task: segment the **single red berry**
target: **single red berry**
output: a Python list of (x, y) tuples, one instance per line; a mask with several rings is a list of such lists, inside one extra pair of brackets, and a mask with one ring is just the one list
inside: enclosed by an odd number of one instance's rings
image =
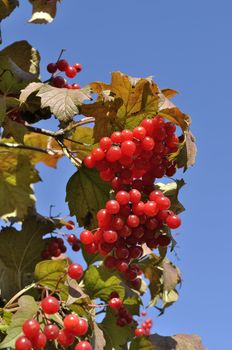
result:
[(75, 89), (73, 90), (77, 89), (81, 89), (81, 87), (78, 83), (74, 83), (73, 85), (72, 83), (72, 89)]
[(59, 301), (54, 297), (53, 296), (49, 296), (45, 298), (41, 301), (41, 306), (43, 310), (46, 314), (54, 314), (58, 312), (60, 307)]
[(34, 350), (39, 350), (45, 348), (45, 347), (47, 343), (47, 338), (45, 334), (43, 333), (39, 333), (37, 336), (33, 337), (31, 341), (32, 341), (32, 345)]
[(49, 63), (47, 66), (47, 71), (52, 74), (56, 72), (57, 70), (57, 64), (55, 63)]
[(122, 154), (130, 157), (134, 154), (136, 150), (136, 146), (134, 142), (129, 140), (127, 141), (122, 142), (121, 146), (121, 150)]
[(174, 229), (178, 228), (179, 226), (180, 228), (181, 222), (181, 218), (180, 220), (179, 216), (175, 215), (169, 215), (166, 219), (166, 224), (167, 224), (169, 228)]
[(87, 341), (83, 341), (79, 342), (75, 347), (74, 350), (92, 350), (92, 348), (91, 344)]
[(72, 89), (72, 85), (71, 84), (67, 84), (67, 82), (64, 86), (64, 88), (68, 89)]
[(159, 208), (159, 210), (168, 210), (170, 208), (171, 204), (171, 202), (169, 198), (164, 196), (159, 196), (161, 197), (157, 197), (155, 200), (155, 201), (157, 204)]
[(82, 278), (83, 274), (83, 269), (81, 265), (77, 264), (72, 264), (68, 267), (68, 271), (67, 272), (69, 277), (76, 280), (80, 280)]
[(117, 146), (113, 146), (107, 151), (106, 155), (106, 159), (110, 162), (114, 162), (120, 159), (122, 155), (121, 148)]
[(62, 59), (58, 61), (57, 64), (57, 68), (61, 71), (65, 71), (69, 66), (69, 64), (66, 60)]
[(78, 319), (79, 319), (77, 315), (73, 314), (70, 314), (66, 316), (65, 317), (63, 321), (64, 323), (64, 327), (68, 333), (73, 333), (73, 331), (76, 327), (78, 323)]
[(74, 335), (79, 337), (85, 335), (88, 331), (88, 321), (87, 323), (86, 319), (82, 318), (78, 318), (77, 324), (76, 325), (72, 332), (73, 332)]
[(87, 253), (90, 254), (94, 254), (98, 252), (98, 247), (96, 243), (94, 242), (92, 243), (87, 245), (86, 244), (84, 248)]
[(109, 304), (108, 304), (110, 308), (115, 309), (120, 309), (123, 304), (122, 300), (118, 298), (112, 298), (111, 300), (110, 298)]
[(68, 223), (67, 221), (65, 227), (66, 225), (66, 229), (71, 230), (73, 230), (75, 227), (75, 223), (73, 221), (69, 220)]
[(106, 151), (110, 148), (112, 144), (112, 140), (108, 137), (103, 137), (103, 139), (102, 137), (100, 141), (99, 145), (100, 143), (100, 148), (104, 151)]
[(144, 138), (141, 143), (141, 146), (144, 151), (149, 151), (153, 150), (154, 146), (155, 148), (155, 143), (153, 139), (152, 138), (147, 136), (147, 137)]
[(26, 337), (31, 338), (38, 335), (40, 331), (40, 325), (38, 321), (34, 319), (29, 319), (31, 320), (26, 320), (23, 324), (22, 328), (24, 333)]
[(46, 336), (48, 340), (53, 340), (57, 339), (57, 338), (59, 334), (59, 328), (54, 324), (49, 324), (51, 325), (46, 325), (44, 328), (44, 333)]
[(92, 150), (91, 155), (94, 161), (99, 161), (104, 159), (105, 158), (105, 154), (103, 150), (100, 148), (96, 148)]
[(80, 241), (78, 240), (72, 244), (72, 250), (76, 252), (80, 250), (81, 246), (80, 245)]
[(90, 244), (94, 242), (94, 238), (92, 232), (88, 230), (83, 230), (85, 231), (82, 231), (80, 235), (80, 239), (81, 243), (83, 243), (85, 245)]
[(105, 242), (109, 243), (113, 243), (117, 241), (118, 236), (116, 231), (110, 230), (106, 230), (108, 231), (104, 231), (103, 236)]
[(113, 132), (111, 136), (111, 139), (113, 143), (121, 143), (123, 140), (121, 132), (115, 131), (117, 132)]
[(18, 337), (15, 343), (15, 349), (18, 350), (31, 350), (32, 348), (32, 344), (30, 340), (26, 337), (25, 336), (21, 336), (19, 337)]
[(145, 138), (146, 134), (147, 133), (145, 128), (141, 126), (134, 128), (133, 133), (134, 138), (135, 138), (139, 140), (143, 140)]
[(75, 63), (73, 66), (76, 70), (78, 74), (81, 70), (82, 72), (82, 68), (83, 68), (81, 64), (80, 63)]
[(70, 244), (71, 242), (71, 244), (76, 242), (77, 241), (77, 237), (73, 234), (69, 234), (71, 235), (68, 235), (67, 240)]
[(129, 250), (125, 247), (118, 247), (115, 252), (115, 253), (117, 257), (117, 258), (122, 259), (127, 259), (129, 256)]
[(142, 328), (137, 328), (135, 331), (135, 336), (138, 337), (145, 335), (144, 334), (144, 329)]
[(59, 344), (63, 347), (65, 348), (71, 346), (73, 343), (75, 339), (75, 336), (72, 334), (68, 332), (64, 329), (63, 329), (59, 331), (59, 334), (57, 339)]
[(100, 209), (97, 214), (97, 218), (99, 227), (103, 229), (108, 229), (110, 225), (111, 221), (111, 216), (107, 211), (106, 209)]
[(143, 317), (147, 316), (147, 311), (143, 310), (141, 313), (141, 314)]
[(157, 203), (153, 201), (149, 201), (145, 203), (144, 208), (144, 214), (150, 217), (154, 216), (158, 213), (159, 209), (157, 204), (155, 204)]
[(75, 77), (77, 73), (76, 69), (72, 66), (68, 66), (65, 70), (65, 73), (68, 78), (73, 78)]
[(123, 273), (127, 271), (128, 269), (128, 263), (126, 261), (122, 260), (118, 260), (116, 264), (116, 267), (118, 271)]
[(120, 207), (119, 203), (115, 200), (110, 200), (106, 202), (106, 207), (105, 207), (108, 213), (111, 214), (117, 214), (119, 212), (120, 208)]
[(121, 317), (117, 319), (116, 324), (121, 327), (123, 327), (127, 325), (127, 319), (125, 318), (121, 318)]
[(121, 132), (122, 140), (123, 141), (132, 141), (133, 139), (133, 132), (131, 130), (125, 129)]
[(129, 227), (134, 228), (138, 227), (140, 223), (139, 217), (135, 215), (129, 215), (127, 219), (127, 222), (126, 222)]
[(162, 192), (158, 190), (156, 190), (152, 191), (149, 195), (149, 199), (152, 201), (156, 201), (157, 196), (158, 197), (162, 197), (164, 196)]
[(63, 88), (65, 84), (65, 80), (64, 78), (60, 76), (57, 76), (52, 79), (52, 83), (55, 87), (59, 88)]
[(107, 256), (104, 261), (104, 266), (105, 266), (110, 269), (115, 267), (116, 265), (117, 259), (113, 256)]
[(117, 202), (121, 205), (124, 205), (129, 203), (130, 199), (130, 194), (128, 192), (124, 191), (119, 191), (118, 193), (117, 191), (116, 198)]
[(141, 192), (136, 189), (132, 189), (132, 191), (131, 189), (129, 193), (130, 197), (130, 201), (133, 203), (138, 203), (141, 199)]

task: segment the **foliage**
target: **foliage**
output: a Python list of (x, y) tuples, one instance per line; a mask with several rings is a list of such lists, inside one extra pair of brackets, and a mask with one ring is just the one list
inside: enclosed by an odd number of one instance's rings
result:
[[(0, 199), (0, 219), (5, 220), (0, 233), (1, 250), (0, 255), (0, 285), (2, 304), (0, 311), (0, 331), (1, 341), (0, 348), (14, 348), (16, 339), (22, 334), (22, 325), (27, 319), (37, 318), (43, 331), (46, 322), (52, 322), (62, 329), (64, 318), (72, 312), (88, 320), (88, 331), (78, 340), (86, 338), (95, 350), (180, 349), (203, 349), (198, 338), (193, 336), (179, 335), (172, 337), (161, 337), (157, 335), (134, 337), (134, 332), (137, 327), (144, 294), (148, 290), (150, 294), (150, 304), (145, 306), (156, 307), (162, 315), (165, 309), (174, 303), (179, 297), (177, 288), (181, 281), (181, 272), (167, 257), (169, 243), (157, 245), (155, 254), (144, 242), (142, 256), (135, 258), (134, 263), (141, 274), (137, 279), (139, 286), (129, 283), (124, 274), (115, 268), (110, 270), (103, 261), (106, 254), (88, 251), (78, 240), (72, 242), (63, 227), (70, 229), (73, 224), (62, 218), (46, 217), (39, 215), (36, 210), (36, 195), (33, 185), (42, 180), (36, 166), (41, 162), (46, 166), (56, 169), (59, 159), (66, 156), (74, 166), (75, 171), (66, 185), (66, 198), (71, 216), (75, 216), (78, 224), (95, 232), (98, 225), (97, 214), (100, 209), (104, 208), (107, 201), (116, 197), (109, 182), (103, 180), (96, 168), (90, 169), (82, 164), (83, 159), (97, 147), (102, 137), (109, 136), (114, 132), (126, 129), (132, 130), (144, 120), (161, 117), (175, 124), (181, 133), (176, 149), (165, 158), (165, 162), (171, 162), (174, 167), (186, 170), (194, 164), (196, 152), (195, 139), (190, 130), (191, 119), (169, 100), (178, 92), (172, 89), (160, 89), (152, 77), (142, 78), (134, 78), (120, 72), (112, 72), (111, 83), (91, 82), (80, 90), (54, 86), (53, 72), (48, 80), (42, 81), (40, 75), (40, 53), (26, 41), (18, 41), (4, 48), (0, 53), (0, 125), (2, 129), (0, 141)], [(179, 192), (185, 183), (183, 179), (172, 179), (170, 183), (155, 182), (155, 189), (161, 191), (170, 201), (170, 210), (177, 214), (185, 210), (178, 198)], [(29, 23), (50, 23), (56, 15), (57, 1), (30, 0), (33, 13)], [(88, 266), (79, 279), (75, 280), (69, 276), (70, 259), (65, 254), (64, 239), (71, 244), (74, 251), (80, 248)], [(48, 293), (58, 299), (60, 309), (49, 317), (45, 316), (41, 302)], [(13, 0), (0, 0), (0, 20), (5, 19), (21, 3)], [(31, 125), (49, 118), (57, 118), (60, 127), (55, 131), (47, 130)], [(164, 223), (155, 233), (172, 243), (171, 250), (176, 246), (170, 228)], [(112, 293), (117, 293), (124, 306), (119, 309), (110, 308), (109, 303)], [(126, 312), (130, 320), (123, 328), (118, 322), (120, 312)], [(53, 259), (40, 258), (53, 246)], [(57, 236), (63, 251), (56, 255), (58, 247)], [(105, 316), (100, 320), (98, 316), (98, 307)]]

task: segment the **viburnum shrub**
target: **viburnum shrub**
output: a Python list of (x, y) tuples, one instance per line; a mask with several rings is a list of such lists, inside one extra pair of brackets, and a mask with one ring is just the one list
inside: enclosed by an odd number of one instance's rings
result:
[[(1, 249), (0, 253), (2, 281), (0, 285), (1, 292), (0, 349), (11, 348), (18, 350), (62, 349), (87, 350), (153, 349), (157, 346), (155, 337), (151, 337), (154, 318), (179, 298), (177, 288), (181, 280), (180, 270), (167, 258), (167, 253), (174, 251), (178, 237), (176, 233), (182, 233), (180, 213), (185, 209), (178, 199), (179, 191), (184, 184), (181, 173), (194, 164), (196, 151), (194, 137), (189, 130), (191, 119), (170, 101), (176, 92), (170, 89), (160, 89), (155, 81), (148, 78), (134, 78), (120, 72), (113, 72), (111, 83), (93, 82), (81, 88), (77, 82), (69, 83), (83, 70), (80, 63), (70, 63), (62, 50), (58, 58), (50, 61), (43, 81), (39, 72), (40, 54), (27, 41), (17, 41), (0, 52), (1, 136), (0, 151), (0, 217), (3, 221), (0, 237)], [(69, 212), (56, 215), (52, 203), (47, 216), (38, 214), (34, 184), (41, 180), (36, 164), (41, 162), (48, 167), (57, 168), (58, 162), (63, 156), (69, 160), (74, 172), (70, 177), (67, 184), (58, 184), (66, 187), (66, 196)], [(60, 124), (56, 131), (48, 130), (43, 121), (55, 117)], [(68, 173), (69, 169), (64, 166), (60, 171)], [(40, 120), (42, 127), (32, 126)]]

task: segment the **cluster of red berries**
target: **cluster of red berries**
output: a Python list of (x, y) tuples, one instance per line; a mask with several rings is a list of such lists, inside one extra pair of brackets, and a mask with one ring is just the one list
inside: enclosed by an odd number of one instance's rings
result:
[[(60, 303), (58, 299), (51, 295), (44, 298), (41, 302), (40, 306), (44, 320), (46, 320), (45, 325), (41, 331), (39, 322), (35, 319), (25, 321), (22, 327), (24, 335), (17, 338), (15, 345), (16, 350), (32, 350), (30, 349), (38, 350), (43, 349), (46, 345), (48, 341), (57, 341), (59, 345), (65, 348), (71, 346), (74, 342), (76, 336), (80, 337), (85, 336), (88, 330), (88, 323), (84, 318), (80, 318), (75, 314), (66, 315), (63, 321), (64, 325), (64, 329), (60, 329), (57, 324), (51, 322), (47, 315), (52, 315), (60, 311)], [(80, 280), (83, 275), (83, 270), (80, 264), (71, 264), (68, 268), (67, 273), (69, 277), (76, 280)], [(75, 347), (75, 350), (92, 350), (91, 344), (88, 341), (84, 340), (79, 342)]]
[(65, 245), (64, 244), (64, 240), (61, 238), (55, 237), (51, 239), (50, 240), (46, 248), (42, 251), (41, 256), (43, 260), (47, 260), (52, 258), (53, 257), (58, 257), (63, 253), (65, 253), (67, 249)]
[[(138, 337), (143, 335), (148, 336), (150, 336), (152, 325), (153, 323), (151, 318), (147, 318), (142, 324), (141, 327), (137, 328), (135, 331), (135, 336)], [(145, 316), (147, 315), (146, 311), (144, 311), (140, 314), (143, 316)]]
[[(73, 251), (79, 251), (81, 247), (81, 243), (79, 239), (73, 234), (71, 234), (67, 236), (67, 241), (71, 246)], [(69, 220), (66, 224), (66, 229), (71, 230), (73, 230), (75, 227), (75, 223), (73, 221)]]
[[(59, 60), (55, 63), (49, 63), (47, 66), (47, 71), (52, 74), (56, 73), (58, 70), (65, 73), (66, 77), (73, 79), (82, 69), (82, 65), (79, 63), (77, 63), (72, 66), (70, 66), (67, 60), (63, 59), (62, 59), (60, 60)], [(52, 85), (58, 88), (76, 89), (80, 89), (80, 85), (76, 83), (72, 84), (67, 84), (65, 80), (62, 76), (54, 76), (56, 77), (52, 77)]]
[(117, 312), (117, 319), (116, 324), (121, 327), (123, 327), (127, 325), (132, 323), (133, 319), (133, 318), (129, 311), (123, 305), (123, 303), (119, 296), (117, 292), (113, 292), (110, 294), (108, 306), (112, 309), (116, 310)]
[(159, 246), (166, 246), (170, 244), (171, 240), (167, 233), (167, 228), (176, 229), (181, 225), (181, 219), (170, 210), (171, 202), (161, 191), (155, 189), (154, 180), (165, 175), (172, 176), (176, 170), (175, 164), (167, 159), (169, 154), (177, 150), (179, 139), (175, 134), (176, 126), (172, 123), (166, 122), (159, 115), (151, 119), (146, 119), (142, 121), (140, 126), (131, 131), (126, 129), (121, 132), (114, 132), (110, 137), (103, 137), (100, 141), (100, 147), (92, 150), (91, 154), (84, 159), (84, 164), (89, 168), (95, 167), (100, 171), (100, 175), (103, 180), (111, 182), (115, 197), (107, 202), (104, 209), (99, 210), (97, 214), (98, 228), (95, 232), (86, 230), (81, 233), (80, 240), (85, 246), (85, 250), (89, 253), (99, 253), (106, 257), (104, 263), (109, 268), (115, 268), (124, 273), (126, 278), (135, 288), (139, 288), (142, 280), (137, 276), (141, 274), (138, 264), (132, 264), (133, 260), (139, 259), (143, 253), (142, 244), (146, 243), (149, 248), (153, 249)]

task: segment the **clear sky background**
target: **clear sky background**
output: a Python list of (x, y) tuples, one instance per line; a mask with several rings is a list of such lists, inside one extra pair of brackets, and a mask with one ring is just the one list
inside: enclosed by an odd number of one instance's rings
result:
[[(192, 129), (197, 138), (198, 148), (197, 164), (184, 175), (187, 185), (182, 192), (181, 198), (187, 210), (182, 216), (183, 224), (177, 237), (179, 262), (173, 255), (173, 260), (179, 265), (183, 274), (183, 285), (180, 291), (180, 299), (176, 304), (167, 310), (164, 316), (155, 319), (154, 332), (164, 335), (170, 335), (178, 333), (195, 333), (202, 336), (204, 344), (211, 350), (231, 349), (232, 308), (231, 303), (231, 252), (232, 242), (230, 222), (231, 214), (231, 136), (232, 26), (232, 1), (196, 0), (192, 1), (180, 0), (153, 0), (137, 1), (127, 0), (107, 1), (64, 0), (58, 8), (57, 19), (50, 25), (30, 25), (25, 22), (30, 16), (31, 7), (27, 1), (21, 1), (21, 5), (10, 18), (4, 21), (2, 26), (4, 46), (16, 40), (26, 39), (42, 53), (42, 79), (47, 78), (46, 67), (47, 63), (55, 61), (61, 48), (67, 48), (66, 57), (72, 63), (77, 61), (83, 63), (84, 69), (79, 76), (79, 81), (82, 86), (94, 80), (109, 81), (111, 71), (119, 70), (130, 75), (144, 77), (153, 75), (162, 88), (170, 87), (178, 90), (181, 94), (173, 101), (187, 113), (191, 115), (193, 120)], [(64, 203), (66, 182), (75, 170), (66, 160), (61, 160), (57, 171), (41, 165), (39, 169), (44, 182), (36, 186), (38, 198), (38, 210), (46, 215), (50, 204), (56, 205), (54, 214), (60, 212), (65, 216), (69, 211)], [(43, 124), (48, 128), (57, 124), (50, 121)], [(149, 313), (155, 317), (157, 313), (154, 309)]]

